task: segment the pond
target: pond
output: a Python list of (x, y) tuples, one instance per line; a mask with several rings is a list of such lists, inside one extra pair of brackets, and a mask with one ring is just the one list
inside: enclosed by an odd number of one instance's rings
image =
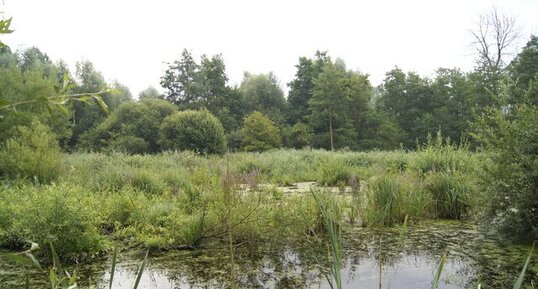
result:
[[(452, 221), (429, 221), (411, 225), (404, 231), (400, 228), (365, 228), (350, 226), (344, 228), (344, 264), (341, 274), (345, 288), (398, 288), (402, 289), (430, 288), (441, 256), (446, 253), (447, 257), (439, 288), (451, 289), (462, 288), (476, 288), (479, 282), (483, 288), (511, 288), (521, 269), (530, 248), (508, 245), (480, 231), (471, 223)], [(327, 250), (325, 245), (306, 239), (293, 244), (240, 244), (235, 250), (234, 266), (239, 288), (330, 288), (326, 278), (329, 268), (327, 264)], [(139, 288), (229, 288), (231, 269), (230, 253), (226, 244), (213, 244), (201, 249), (150, 253), (149, 262), (142, 276)], [(132, 288), (138, 267), (145, 253), (132, 251), (120, 253), (114, 275), (113, 288)], [(72, 267), (81, 278), (80, 284), (87, 284), (89, 279), (100, 288), (108, 288), (110, 258), (90, 264)], [(0, 262), (0, 288), (12, 288), (23, 280), (23, 273), (10, 265)], [(32, 288), (46, 288), (46, 274), (34, 272), (31, 279)], [(527, 280), (536, 284), (538, 279), (534, 262), (527, 273)]]

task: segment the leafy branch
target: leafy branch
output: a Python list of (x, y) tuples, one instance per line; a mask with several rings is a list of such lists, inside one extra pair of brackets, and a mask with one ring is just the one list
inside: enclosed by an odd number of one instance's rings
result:
[(25, 99), (12, 101), (8, 99), (0, 99), (0, 114), (4, 111), (16, 111), (18, 107), (33, 104), (44, 105), (50, 112), (51, 106), (58, 106), (65, 114), (70, 114), (65, 105), (70, 101), (77, 101), (89, 104), (93, 99), (98, 103), (102, 110), (108, 113), (108, 106), (103, 100), (102, 95), (106, 93), (115, 93), (111, 90), (107, 90), (91, 93), (86, 93), (70, 94), (69, 91), (76, 86), (70, 79), (66, 73), (61, 85), (55, 87), (56, 93), (51, 96), (42, 96), (30, 99)]
[[(13, 32), (13, 30), (10, 30), (10, 26), (11, 24), (12, 18), (8, 18), (10, 19), (4, 19), (0, 20), (0, 34), (9, 34)], [(6, 45), (0, 41), (0, 48)]]

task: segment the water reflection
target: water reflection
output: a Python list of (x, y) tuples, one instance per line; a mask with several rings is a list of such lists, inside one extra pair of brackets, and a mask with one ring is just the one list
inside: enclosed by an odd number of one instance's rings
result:
[[(461, 223), (451, 226), (443, 223), (442, 228), (447, 232), (438, 232), (430, 223), (430, 227), (414, 227), (407, 232), (403, 242), (399, 242), (400, 232), (396, 229), (379, 229), (349, 228), (345, 237), (345, 258), (342, 273), (344, 288), (380, 288), (380, 279), (382, 288), (399, 288), (403, 289), (430, 288), (439, 258), (445, 251), (449, 254), (440, 287), (445, 289), (470, 288), (478, 273), (477, 265), (474, 259), (466, 255), (468, 244), (463, 246), (470, 234), (479, 234), (471, 227), (461, 227)], [(306, 242), (300, 245), (290, 246), (242, 246), (236, 249), (236, 266), (240, 288), (330, 288), (325, 278), (328, 268), (326, 264), (326, 249), (320, 244)], [(177, 252), (154, 256), (141, 281), (141, 288), (228, 288), (230, 273), (230, 263), (227, 250), (221, 249)], [(114, 284), (115, 288), (123, 288), (132, 286), (136, 272), (136, 264), (121, 264), (116, 270)], [(101, 288), (107, 287), (108, 273), (102, 279)]]
[[(518, 274), (527, 252), (525, 248), (504, 247), (500, 242), (484, 235), (472, 225), (459, 222), (432, 222), (411, 226), (402, 239), (398, 228), (383, 228), (375, 229), (348, 227), (344, 230), (344, 255), (342, 275), (344, 288), (365, 289), (376, 288), (392, 288), (403, 289), (430, 288), (440, 256), (446, 252), (449, 256), (442, 275), (440, 289), (475, 288), (478, 281), (484, 288), (510, 288), (513, 281)], [(327, 259), (327, 248), (322, 244), (308, 239), (289, 245), (245, 244), (236, 248), (236, 269), (239, 288), (330, 288), (325, 277), (328, 272)], [(229, 288), (230, 275), (230, 263), (227, 245), (221, 244), (200, 250), (167, 252), (151, 254), (148, 265), (142, 277), (139, 288)], [(114, 278), (113, 288), (132, 288), (138, 265), (142, 259), (141, 254), (131, 252), (120, 255)], [(110, 259), (90, 265), (76, 266), (77, 274), (81, 277), (79, 285), (86, 285), (90, 276), (97, 283), (99, 288), (108, 288)], [(18, 274), (3, 265), (0, 260), (0, 288), (13, 288), (13, 277)], [(46, 288), (46, 273), (33, 273), (32, 288)], [(531, 267), (527, 275), (536, 282), (537, 276)]]

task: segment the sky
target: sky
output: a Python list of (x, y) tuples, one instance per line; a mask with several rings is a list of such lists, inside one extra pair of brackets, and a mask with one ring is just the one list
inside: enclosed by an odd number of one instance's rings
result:
[(2, 41), (14, 49), (36, 46), (55, 60), (63, 59), (73, 70), (76, 61), (89, 60), (110, 81), (117, 81), (129, 87), (134, 96), (150, 85), (162, 91), (159, 82), (167, 63), (179, 58), (183, 49), (189, 49), (197, 59), (202, 54), (222, 54), (226, 67), (230, 85), (239, 85), (245, 71), (253, 73), (267, 73), (272, 71), (278, 78), (283, 89), (287, 93), (287, 85), (294, 77), (299, 56), (313, 57), (317, 50), (326, 50), (333, 59), (340, 58), (346, 62), (348, 68), (369, 74), (372, 85), (380, 85), (386, 72), (397, 66), (405, 71), (414, 71), (423, 76), (431, 77), (437, 67), (458, 67), (466, 71), (473, 68), (475, 57), (470, 30), (476, 27), (479, 15), (495, 7), (504, 13), (515, 16), (524, 34), (518, 47), (522, 47), (532, 34), (538, 35), (538, 0), (532, 0), (396, 0), (356, 1), (334, 0), (329, 1), (277, 0), (229, 0), (168, 1), (162, 0), (3, 0), (0, 10), (4, 17), (13, 17), (12, 28), (16, 32), (2, 37)]

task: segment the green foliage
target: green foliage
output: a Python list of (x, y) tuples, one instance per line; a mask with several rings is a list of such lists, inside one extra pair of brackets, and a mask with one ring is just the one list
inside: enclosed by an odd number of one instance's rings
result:
[[(310, 124), (314, 129), (317, 141), (315, 146), (331, 149), (349, 146), (349, 140), (355, 137), (354, 132), (352, 129), (348, 114), (346, 112), (350, 105), (350, 100), (345, 87), (345, 68), (330, 62), (324, 65), (322, 71), (314, 81), (313, 95), (309, 102), (311, 113), (309, 117)], [(320, 135), (326, 136), (320, 139)]]
[(223, 127), (218, 119), (206, 110), (198, 111), (190, 111), (190, 110), (173, 114), (164, 119), (159, 132), (159, 143), (164, 150), (189, 150), (204, 154), (224, 154), (226, 151), (226, 141)]
[(145, 153), (150, 152), (150, 145), (142, 138), (130, 135), (123, 135), (117, 137), (109, 143), (109, 148), (114, 151), (123, 152), (129, 154), (141, 154)]
[(244, 119), (244, 122), (242, 130), (242, 148), (246, 151), (263, 151), (280, 147), (281, 145), (281, 137), (277, 128), (273, 122), (261, 112), (255, 111)]
[(324, 65), (330, 61), (330, 57), (328, 57), (326, 52), (316, 51), (316, 59), (312, 59), (304, 57), (300, 57), (298, 66), (296, 64), (297, 71), (295, 75), (295, 79), (288, 84), (290, 88), (288, 96), (289, 109), (288, 118), (288, 123), (292, 124), (295, 123), (308, 121), (307, 117), (309, 113), (309, 106), (308, 102), (312, 98), (312, 94), (314, 85), (313, 81), (321, 72)]
[(156, 99), (160, 97), (160, 95), (156, 88), (152, 86), (150, 86), (148, 87), (139, 93), (138, 98), (140, 101), (145, 100), (151, 100)]
[(104, 121), (95, 128), (88, 131), (81, 138), (81, 147), (94, 151), (117, 151), (132, 154), (155, 153), (161, 151), (157, 141), (160, 126), (164, 119), (166, 117), (177, 111), (176, 107), (170, 103), (163, 100), (155, 99), (148, 99), (137, 103), (131, 102), (123, 103)]
[(465, 143), (458, 145), (454, 144), (449, 138), (444, 139), (441, 134), (441, 132), (437, 132), (436, 136), (434, 139), (430, 133), (427, 137), (426, 142), (422, 145), (417, 145), (417, 156), (409, 166), (423, 174), (427, 174), (430, 172), (448, 172), (460, 171), (466, 173), (471, 172), (474, 168), (472, 162), (471, 154)]
[(488, 192), (489, 206), (486, 214), (487, 220), (497, 227), (500, 231), (512, 236), (533, 239), (538, 236), (538, 229), (536, 225), (538, 221), (538, 193), (537, 195), (538, 181), (536, 177), (538, 173), (538, 129), (536, 125), (538, 121), (538, 110), (536, 106), (522, 104), (513, 108), (509, 117), (501, 111), (491, 111), (482, 117), (476, 127), (477, 131), (475, 136), (484, 146), (490, 150), (493, 163), (488, 167), (483, 180)]
[(54, 180), (60, 175), (62, 156), (58, 143), (53, 133), (45, 126), (35, 119), (29, 127), (19, 126), (16, 130), (15, 135), (1, 145), (0, 154), (0, 175), (6, 178), (13, 178), (34, 179), (40, 182), (49, 182)]
[(243, 95), (245, 102), (246, 114), (250, 114), (256, 111), (260, 112), (267, 116), (276, 123), (280, 124), (285, 122), (285, 116), (287, 112), (287, 104), (282, 90), (279, 85), (275, 75), (271, 73), (255, 75), (249, 73), (245, 73), (244, 78), (239, 88), (239, 92)]
[(383, 150), (392, 150), (400, 148), (403, 137), (402, 132), (396, 123), (385, 113), (372, 110), (368, 110), (363, 114), (363, 118), (359, 122), (358, 127), (359, 125), (357, 148), (361, 150), (370, 150), (374, 149)]
[[(0, 34), (8, 34), (13, 32), (14, 31), (10, 30), (10, 26), (11, 24), (12, 18), (8, 18), (10, 19), (1, 19), (0, 22)], [(0, 48), (6, 45), (0, 41)]]
[(292, 148), (299, 149), (309, 146), (312, 137), (312, 133), (309, 126), (305, 124), (301, 123), (296, 123), (289, 129), (289, 133), (287, 136), (287, 146)]
[[(101, 251), (104, 247), (103, 239), (98, 230), (98, 226), (100, 219), (96, 209), (99, 208), (97, 199), (87, 196), (91, 193), (79, 187), (62, 185), (54, 185), (45, 187), (28, 187), (8, 189), (2, 193), (7, 202), (7, 206), (11, 211), (10, 221), (1, 228), (5, 232), (0, 238), (0, 246), (18, 247), (29, 239), (39, 244), (47, 244), (52, 241), (61, 259), (69, 261), (82, 260), (90, 258)], [(38, 256), (51, 260), (51, 251), (45, 249), (38, 252)]]
[(99, 71), (97, 71), (92, 63), (88, 61), (83, 61), (76, 64), (76, 77), (78, 85), (71, 90), (77, 95), (97, 94), (100, 98), (89, 98), (82, 102), (75, 102), (72, 107), (72, 114), (73, 132), (70, 143), (71, 147), (76, 147), (82, 135), (91, 129), (95, 127), (105, 120), (109, 112), (113, 112), (121, 103), (130, 101), (132, 97), (127, 87), (117, 83), (113, 84), (114, 93), (109, 89), (109, 85), (105, 82), (104, 77)]
[(169, 63), (169, 67), (161, 78), (161, 85), (166, 91), (162, 97), (167, 100), (179, 106), (181, 110), (189, 109), (196, 110), (207, 109), (220, 120), (227, 133), (238, 128), (241, 119), (243, 115), (243, 100), (241, 95), (237, 90), (227, 86), (228, 79), (225, 69), (224, 61), (221, 55), (215, 55), (211, 57), (202, 55), (199, 63), (195, 61), (191, 53), (184, 49), (179, 60)]

